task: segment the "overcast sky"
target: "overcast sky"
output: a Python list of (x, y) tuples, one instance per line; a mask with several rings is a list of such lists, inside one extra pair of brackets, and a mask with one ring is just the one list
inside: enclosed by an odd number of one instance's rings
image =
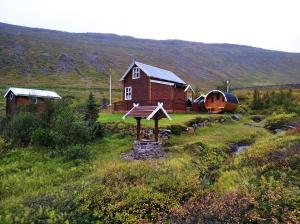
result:
[(300, 0), (294, 0), (171, 0), (0, 0), (0, 22), (26, 26), (43, 28), (74, 32), (90, 32), (113, 33), (143, 38), (160, 39), (178, 39), (209, 43), (229, 43), (247, 45), (269, 49), (293, 52), (300, 52)]

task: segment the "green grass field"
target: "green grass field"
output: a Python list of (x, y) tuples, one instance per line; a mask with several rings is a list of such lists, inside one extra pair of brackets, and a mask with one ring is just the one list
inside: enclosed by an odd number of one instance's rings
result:
[[(172, 119), (171, 121), (166, 118), (160, 120), (159, 122), (159, 126), (162, 127), (173, 125), (183, 125), (188, 121), (200, 116), (215, 116), (213, 115), (202, 115), (194, 113), (195, 114), (189, 113), (185, 113), (180, 114), (175, 113), (171, 113), (169, 114)], [(136, 124), (136, 123), (135, 119), (131, 117), (127, 117), (126, 119), (122, 119), (122, 117), (126, 114), (124, 113), (100, 113), (99, 119), (98, 120), (102, 123), (120, 122), (122, 121), (129, 124)], [(149, 126), (153, 126), (154, 124), (154, 120), (150, 120), (142, 119), (142, 125)]]

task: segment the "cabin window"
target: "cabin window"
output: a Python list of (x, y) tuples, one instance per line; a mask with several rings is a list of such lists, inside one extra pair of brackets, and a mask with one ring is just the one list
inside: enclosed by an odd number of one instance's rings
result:
[(139, 79), (140, 77), (140, 68), (136, 67), (134, 67), (132, 71), (132, 79)]
[(212, 95), (211, 100), (212, 104), (214, 101), (214, 97)]
[(38, 98), (36, 97), (29, 97), (29, 99), (30, 99), (32, 104), (38, 104)]
[(132, 98), (132, 87), (125, 87), (125, 100), (131, 100)]
[(220, 98), (220, 94), (218, 92), (216, 99), (217, 100), (221, 99)]

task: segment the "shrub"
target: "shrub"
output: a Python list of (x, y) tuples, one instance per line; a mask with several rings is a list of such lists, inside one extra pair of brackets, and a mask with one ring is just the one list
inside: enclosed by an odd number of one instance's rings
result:
[(0, 154), (4, 152), (5, 152), (5, 151), (7, 147), (6, 143), (3, 138), (0, 137)]
[(297, 114), (293, 113), (283, 113), (281, 114), (276, 114), (272, 115), (267, 118), (267, 123), (273, 123), (280, 122), (289, 121), (295, 118), (296, 116), (297, 118)]
[(65, 108), (67, 109), (63, 109), (56, 111), (52, 119), (51, 124), (51, 132), (53, 136), (55, 146), (60, 148), (63, 147), (74, 144), (84, 144), (88, 142), (90, 138), (89, 137), (89, 130), (87, 124), (83, 119), (83, 118), (75, 114), (70, 108)]
[(87, 124), (89, 135), (91, 140), (95, 139), (97, 137), (101, 137), (103, 132), (103, 128), (99, 122), (87, 122)]
[(253, 97), (252, 106), (251, 104), (252, 109), (256, 110), (261, 109), (263, 109), (263, 103), (261, 98), (260, 93), (258, 89), (255, 89), (253, 93)]
[(37, 146), (52, 147), (54, 146), (54, 142), (51, 134), (48, 129), (42, 128), (37, 128), (37, 129), (33, 131), (31, 138), (31, 144)]
[(30, 142), (33, 131), (40, 126), (40, 120), (33, 115), (27, 112), (21, 112), (19, 113), (14, 115), (6, 124), (4, 128), (3, 133), (4, 137), (8, 143), (14, 146), (19, 146), (23, 147), (27, 146)]
[(216, 148), (210, 148), (200, 142), (192, 144), (186, 145), (184, 149), (188, 152), (193, 155), (193, 157), (192, 162), (197, 169), (198, 170), (201, 187), (206, 188), (204, 187), (208, 186), (213, 183), (218, 176), (218, 171), (224, 161), (227, 157), (225, 150)]
[(90, 154), (89, 153), (85, 146), (77, 144), (78, 145), (72, 145), (68, 147), (67, 148), (62, 150), (63, 151), (64, 161), (68, 161), (80, 159), (86, 160), (89, 159)]
[(184, 132), (186, 131), (186, 127), (185, 126), (177, 125), (172, 125), (167, 128), (170, 129), (172, 133), (172, 134), (176, 135), (180, 135)]
[(196, 198), (190, 201), (181, 209), (174, 209), (168, 217), (174, 223), (298, 223), (300, 216), (298, 212), (299, 198), (299, 188), (285, 186), (285, 182), (283, 179), (276, 181), (272, 178), (267, 179), (263, 178), (258, 181), (258, 185), (251, 185), (242, 187), (237, 190), (228, 192), (223, 195), (218, 195), (212, 192), (203, 193)]

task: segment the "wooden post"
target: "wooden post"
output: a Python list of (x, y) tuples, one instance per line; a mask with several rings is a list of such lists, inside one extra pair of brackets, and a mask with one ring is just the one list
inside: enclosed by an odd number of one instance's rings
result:
[(154, 134), (155, 139), (154, 139), (157, 143), (158, 141), (158, 119), (156, 118), (154, 119), (155, 123)]
[(140, 132), (141, 122), (141, 118), (139, 117), (134, 118), (136, 119), (137, 123), (137, 130), (136, 137), (139, 142), (140, 140)]

